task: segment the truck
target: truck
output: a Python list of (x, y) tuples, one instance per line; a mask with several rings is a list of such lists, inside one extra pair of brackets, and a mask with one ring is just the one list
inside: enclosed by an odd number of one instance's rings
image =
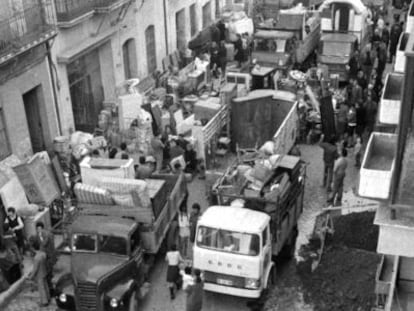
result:
[(273, 144), (273, 153), (278, 154), (286, 154), (290, 151), (294, 144), (298, 135), (299, 120), (296, 96), (292, 91), (267, 90), (256, 90), (249, 92), (246, 96), (234, 98), (231, 105), (231, 131), (232, 135), (231, 139), (233, 150), (237, 151), (237, 148), (248, 149), (256, 148), (271, 140)]
[(198, 221), (194, 249), (193, 267), (203, 271), (204, 279), (204, 290), (247, 298), (259, 298), (262, 294), (275, 280), (276, 264), (283, 257), (292, 257), (294, 253), (296, 240), (298, 233), (297, 223), (302, 212), (306, 169), (305, 165), (298, 157), (286, 155), (276, 155), (265, 160), (259, 160), (249, 168), (250, 173), (242, 173), (246, 168), (246, 162), (239, 162), (232, 166), (216, 183), (213, 188), (217, 197), (217, 204), (208, 208)]
[(366, 6), (359, 0), (325, 0), (319, 8), (319, 10), (321, 17), (321, 28), (322, 34), (329, 33), (353, 34), (357, 39), (358, 45), (362, 47), (367, 43), (368, 43), (370, 31), (370, 22), (369, 12)]
[[(68, 233), (68, 247), (70, 251), (68, 263), (64, 266), (71, 269), (63, 272), (56, 283), (55, 296), (59, 308), (65, 310), (91, 311), (114, 310), (136, 310), (139, 298), (144, 291), (148, 271), (154, 261), (155, 255), (164, 250), (169, 241), (175, 241), (177, 228), (171, 225), (176, 218), (180, 206), (186, 203), (188, 193), (184, 174), (175, 175), (171, 174), (153, 174), (149, 180), (131, 180), (127, 178), (102, 177), (103, 183), (108, 185), (112, 183), (110, 192), (104, 189), (87, 185), (79, 185), (75, 186), (80, 214), (69, 228)], [(147, 200), (141, 192), (133, 190), (139, 188), (141, 183), (147, 183), (150, 205), (143, 203)], [(133, 202), (133, 207), (128, 201)]]
[(348, 64), (351, 58), (355, 51), (358, 47), (358, 41), (356, 36), (352, 34), (340, 33), (328, 33), (321, 36), (320, 47), (318, 57), (318, 64), (325, 65), (328, 69), (329, 75), (337, 75), (340, 81), (347, 81), (349, 76)]
[(290, 9), (284, 10), (280, 10), (276, 19), (270, 19), (258, 25), (257, 30), (254, 35), (254, 48), (252, 54), (252, 58), (261, 66), (272, 67), (283, 70), (287, 70), (296, 64), (302, 64), (311, 56), (317, 47), (320, 36), (321, 26), (321, 20), (318, 12), (310, 11), (300, 5), (298, 5)]

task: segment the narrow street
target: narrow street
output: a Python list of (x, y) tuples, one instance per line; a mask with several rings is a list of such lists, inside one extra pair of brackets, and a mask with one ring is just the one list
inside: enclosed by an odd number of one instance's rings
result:
[[(308, 164), (307, 169), (307, 179), (305, 191), (304, 210), (299, 222), (299, 234), (296, 246), (296, 250), (308, 242), (308, 237), (313, 229), (315, 217), (326, 204), (326, 196), (325, 189), (321, 187), (323, 165), (322, 160), (322, 149), (315, 145), (300, 145), (302, 157)], [(274, 287), (269, 294), (268, 300), (265, 306), (265, 310), (280, 311), (290, 310), (295, 311), (309, 311), (313, 310), (311, 306), (305, 304), (301, 290), (301, 282), (296, 273), (295, 259), (289, 262), (278, 263), (278, 278)], [(165, 282), (167, 266), (164, 258), (158, 257), (156, 264), (152, 270), (150, 279), (151, 285), (150, 291), (139, 307), (139, 311), (181, 311), (185, 309), (185, 293), (181, 290), (174, 301), (170, 301), (166, 280)], [(247, 304), (248, 300), (236, 297), (205, 292), (203, 311), (249, 311)], [(373, 201), (356, 197), (354, 193), (355, 183), (359, 171), (354, 166), (354, 160), (350, 151), (348, 169), (345, 184), (343, 203), (343, 208), (369, 208), (373, 205)], [(27, 288), (17, 296), (5, 311), (25, 311), (40, 310), (37, 304), (37, 292), (32, 292)], [(207, 206), (205, 182), (196, 178), (189, 185), (189, 208), (195, 202), (199, 202), (204, 210)], [(50, 307), (41, 309), (47, 311), (57, 310), (54, 302)], [(220, 171), (226, 166), (220, 163)]]
[[(299, 222), (299, 234), (296, 246), (297, 250), (308, 241), (307, 237), (312, 232), (316, 216), (326, 204), (326, 194), (325, 189), (321, 187), (323, 166), (322, 159), (322, 149), (315, 145), (300, 145), (303, 159), (308, 162), (304, 204), (304, 210)], [(265, 310), (280, 311), (309, 311), (313, 308), (305, 304), (302, 297), (300, 280), (296, 273), (295, 260), (278, 264), (278, 278), (274, 288), (270, 293), (268, 302)], [(158, 258), (158, 261), (151, 275), (151, 290), (139, 310), (144, 311), (172, 311), (185, 310), (185, 293), (180, 292), (175, 300), (171, 302), (167, 286), (165, 281), (167, 266), (163, 258)], [(205, 292), (203, 311), (213, 311), (220, 310), (227, 311), (250, 310), (247, 306), (247, 299)], [(356, 197), (354, 193), (355, 183), (359, 171), (354, 166), (354, 160), (350, 151), (348, 171), (345, 182), (343, 208), (368, 208), (373, 205), (372, 201)], [(193, 202), (200, 202), (203, 208), (208, 207), (205, 198), (205, 183), (196, 178), (189, 186), (190, 191), (189, 208)]]

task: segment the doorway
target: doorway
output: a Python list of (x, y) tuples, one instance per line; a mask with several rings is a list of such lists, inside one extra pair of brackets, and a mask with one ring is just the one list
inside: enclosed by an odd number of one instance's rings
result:
[(348, 32), (350, 15), (350, 9), (349, 5), (340, 3), (339, 4), (335, 4), (335, 22), (337, 27), (334, 28), (340, 32)]
[(23, 99), (25, 110), (28, 127), (31, 141), (32, 149), (34, 153), (45, 150), (45, 141), (40, 111), (40, 96), (41, 88), (42, 87), (38, 86), (23, 94)]

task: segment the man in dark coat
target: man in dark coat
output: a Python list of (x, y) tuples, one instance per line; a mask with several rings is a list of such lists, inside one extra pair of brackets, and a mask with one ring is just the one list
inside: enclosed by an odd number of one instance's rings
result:
[(327, 191), (330, 192), (331, 190), (331, 186), (333, 175), (333, 171), (335, 159), (336, 159), (338, 154), (337, 152), (337, 148), (335, 144), (335, 138), (333, 137), (328, 141), (324, 141), (324, 135), (322, 135), (320, 141), (319, 145), (323, 150), (324, 173), (323, 178), (323, 187), (327, 187)]
[(394, 56), (395, 56), (398, 43), (400, 36), (402, 32), (402, 28), (400, 23), (399, 20), (399, 15), (394, 15), (394, 23), (391, 27), (390, 34), (390, 52), (389, 63), (392, 63)]
[(46, 260), (47, 274), (46, 278), (50, 290), (52, 288), (53, 268), (57, 261), (56, 251), (55, 250), (54, 235), (49, 231), (44, 229), (44, 223), (40, 221), (36, 223), (36, 235), (34, 238), (40, 246), (40, 250), (46, 253)]

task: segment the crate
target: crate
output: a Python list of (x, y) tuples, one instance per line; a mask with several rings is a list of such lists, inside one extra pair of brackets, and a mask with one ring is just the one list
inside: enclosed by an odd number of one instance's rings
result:
[(384, 88), (384, 91), (381, 97), (380, 103), (379, 114), (379, 122), (386, 124), (399, 124), (399, 119), (401, 107), (402, 90), (402, 86), (404, 77), (402, 74), (394, 73), (389, 73), (386, 77)]
[(390, 187), (395, 164), (395, 156), (397, 144), (397, 135), (385, 133), (373, 132), (370, 137), (364, 156), (360, 173), (359, 191), (359, 195), (365, 197), (381, 199), (388, 199)]

